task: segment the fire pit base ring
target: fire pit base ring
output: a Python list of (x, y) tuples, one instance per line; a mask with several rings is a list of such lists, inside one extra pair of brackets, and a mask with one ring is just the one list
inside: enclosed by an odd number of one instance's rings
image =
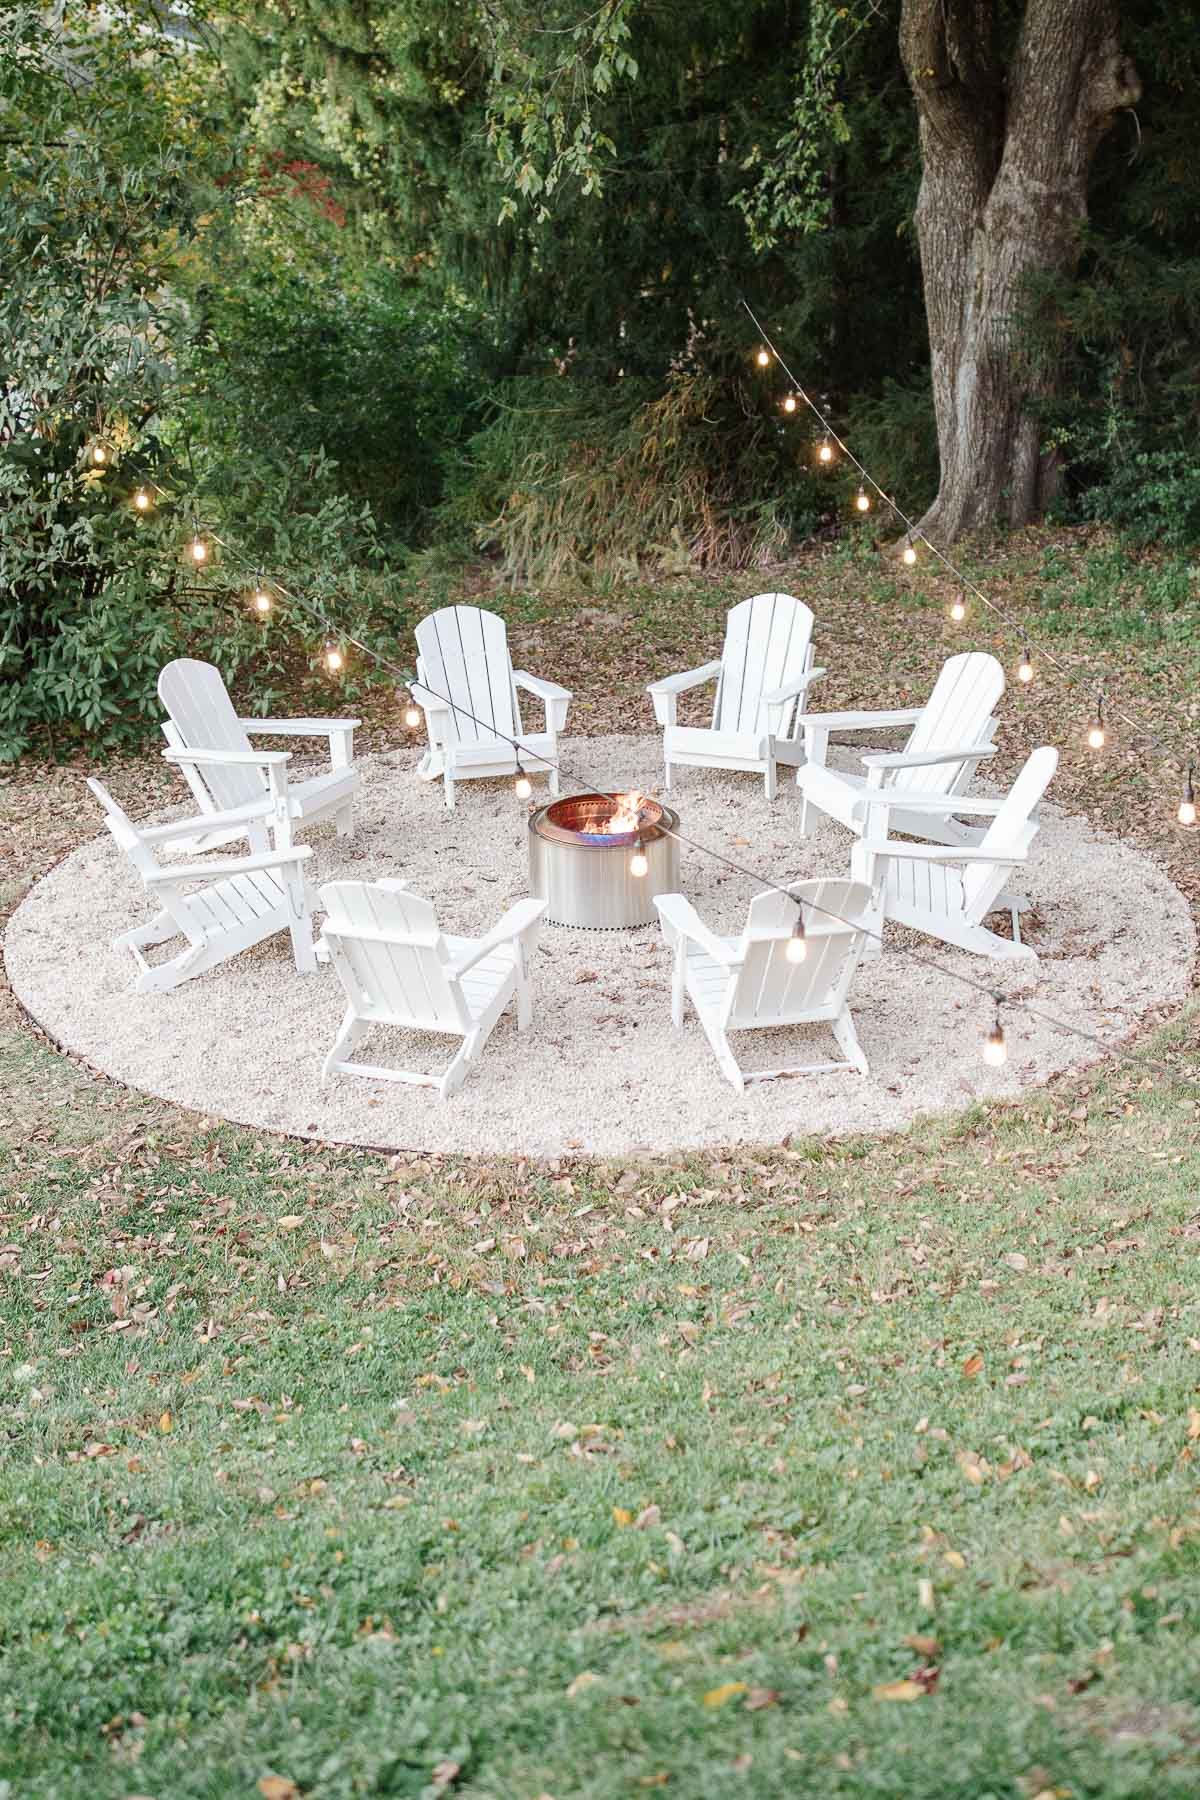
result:
[[(679, 848), (677, 839), (668, 834), (678, 827), (678, 814), (660, 803), (647, 800), (642, 810), (640, 832), (602, 833), (588, 828), (606, 820), (612, 811), (612, 801), (603, 795), (561, 798), (533, 812), (529, 821), (530, 894), (547, 900), (546, 922), (584, 929), (631, 929), (655, 923), (654, 895), (679, 891)], [(630, 872), (630, 861), (639, 845), (649, 864), (646, 875), (638, 878)]]

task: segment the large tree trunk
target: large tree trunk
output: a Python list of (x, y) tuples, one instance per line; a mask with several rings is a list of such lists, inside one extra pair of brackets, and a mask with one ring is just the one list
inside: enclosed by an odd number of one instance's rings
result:
[(1134, 104), (1141, 93), (1137, 72), (1119, 48), (1117, 0), (1026, 0), (1016, 48), (1006, 68), (996, 47), (998, 0), (902, 0), (901, 51), (917, 105), (923, 174), (916, 216), (928, 320), (941, 472), (940, 489), (920, 528), (942, 541), (1001, 518), (1021, 526), (1037, 516), (1054, 489), (1055, 463), (1040, 453), (1033, 378), (1013, 339), (1029, 276), (1069, 271), (1076, 261), (1087, 208), (1087, 178), (1096, 147), (1121, 110)]

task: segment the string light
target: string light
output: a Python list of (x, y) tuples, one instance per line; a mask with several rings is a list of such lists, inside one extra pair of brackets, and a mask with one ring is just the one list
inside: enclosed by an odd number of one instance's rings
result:
[(519, 755), (516, 756), (516, 767), (517, 771), (514, 783), (514, 792), (519, 800), (526, 801), (532, 796), (532, 782), (521, 762)]
[(807, 955), (806, 930), (803, 913), (803, 903), (797, 900), (797, 917), (791, 934), (787, 941), (784, 954), (787, 961), (794, 964), (798, 964), (804, 961)]
[(1177, 815), (1179, 823), (1184, 826), (1195, 826), (1197, 814), (1193, 781), (1194, 764), (1189, 763), (1185, 783), (1184, 795), (1180, 802)]
[(151, 508), (151, 497), (145, 488), (139, 488), (133, 496), (132, 503), (137, 512), (146, 513)]
[(793, 393), (789, 393), (782, 401), (782, 409), (787, 413), (791, 414), (795, 412), (797, 407), (797, 402), (796, 397)]
[(952, 621), (960, 622), (966, 618), (967, 608), (964, 594), (961, 590), (959, 594), (950, 606), (949, 615)]
[(345, 662), (343, 651), (336, 645), (332, 643), (326, 643), (324, 658), (328, 672), (336, 674), (343, 670)]
[(996, 996), (994, 1022), (991, 1030), (985, 1038), (982, 1053), (984, 1061), (991, 1067), (1000, 1067), (1007, 1061), (1007, 1048), (1004, 1031), (1000, 1015), (1000, 999)]
[(94, 443), (91, 448), (91, 460), (94, 465), (101, 466), (106, 463), (108, 454), (105, 446), (99, 443)]
[(193, 526), (193, 534), (189, 546), (189, 552), (191, 559), (198, 567), (204, 564), (208, 558), (208, 546), (200, 531), (199, 523), (197, 519)]
[(771, 359), (770, 354), (765, 347), (760, 347), (756, 355), (756, 359), (757, 365), (761, 368), (765, 368), (769, 366)]
[(819, 462), (827, 465), (834, 460), (834, 450), (828, 438), (822, 440), (817, 449), (817, 457)]
[(1106, 741), (1103, 708), (1103, 689), (1097, 693), (1096, 712), (1094, 720), (1088, 732), (1087, 738), (1088, 746), (1094, 750), (1104, 749)]
[[(1019, 1000), (1009, 1001), (999, 994), (992, 994), (996, 1009), (995, 1024), (984, 1045), (984, 1058), (995, 1066), (1002, 1064), (1007, 1055), (1000, 1015), (1000, 1002), (1022, 1006), (1057, 1030), (1084, 1039), (1106, 1053), (1114, 1054), (1121, 1060), (1131, 1062), (1135, 1060), (1106, 1040)], [(664, 826), (664, 831), (737, 872), (748, 880), (794, 897), (788, 890), (761, 872), (736, 862), (709, 847)], [(917, 961), (953, 981), (962, 983), (977, 991), (985, 991), (980, 983), (928, 957), (918, 956)], [(352, 637), (348, 640), (359, 648), (379, 666), (390, 670), (405, 682), (412, 681), (409, 672), (392, 663), (367, 643)], [(637, 847), (630, 863), (631, 874), (642, 878), (649, 872), (649, 858), (645, 855), (643, 834), (640, 827), (636, 834)], [(538, 760), (576, 784), (584, 793), (595, 794), (603, 792), (590, 784), (584, 784), (560, 763), (539, 756)], [(298, 594), (281, 586), (279, 591), (286, 597), (293, 600), (329, 628), (330, 622), (318, 607)], [(332, 671), (344, 665), (343, 653), (330, 640), (326, 646), (326, 661)], [(818, 905), (817, 910), (844, 924), (850, 922), (829, 908)], [(799, 922), (788, 943), (803, 937), (802, 914)], [(1175, 1073), (1169, 1064), (1158, 1062), (1151, 1065), (1167, 1074)], [(1193, 769), (1189, 764), (1188, 789), (1190, 794)], [(604, 798), (613, 799), (613, 794), (604, 789)], [(868, 931), (868, 935), (877, 938), (879, 933)], [(518, 748), (516, 741), (511, 740), (515, 752)]]
[(870, 510), (871, 502), (865, 487), (860, 486), (855, 501), (855, 505), (858, 511), (865, 514)]
[(901, 555), (902, 562), (909, 567), (917, 562), (917, 552), (910, 532), (906, 536), (904, 545)]
[(410, 696), (409, 702), (404, 711), (403, 717), (405, 726), (410, 730), (415, 730), (421, 722), (421, 715), (420, 711)]
[(265, 616), (270, 613), (272, 606), (272, 599), (266, 589), (261, 569), (256, 579), (256, 588), (252, 598), (252, 604), (256, 612), (261, 616)]
[(1018, 681), (1022, 683), (1027, 684), (1032, 681), (1034, 672), (1029, 649), (1027, 645), (1023, 650), (1021, 659), (1016, 671)]

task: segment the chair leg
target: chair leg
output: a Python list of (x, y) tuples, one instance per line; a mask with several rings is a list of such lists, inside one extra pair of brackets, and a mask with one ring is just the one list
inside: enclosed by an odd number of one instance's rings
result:
[(459, 1051), (454, 1057), (440, 1081), (438, 1090), (440, 1097), (446, 1099), (461, 1088), (479, 1043), (479, 1032), (476, 1028), (467, 1034)]
[(343, 1017), (343, 1021), (333, 1045), (325, 1060), (322, 1070), (322, 1081), (326, 1081), (333, 1070), (335, 1064), (343, 1060), (367, 1034), (367, 1027), (357, 1016), (352, 1008), (348, 1008)]
[(706, 1035), (723, 1074), (737, 1092), (744, 1092), (745, 1082), (743, 1074), (732, 1052), (725, 1033), (714, 1026), (709, 1025), (701, 1020)]
[(861, 1074), (865, 1076), (869, 1073), (867, 1060), (859, 1042), (849, 1010), (845, 1008), (832, 1022), (832, 1031), (836, 1042), (850, 1064)]
[(765, 780), (766, 798), (770, 801), (774, 801), (777, 794), (777, 766), (773, 756), (768, 755), (765, 774)]
[(532, 1001), (525, 956), (522, 945), (518, 942), (514, 945), (515, 965), (516, 1021), (518, 1032), (528, 1028), (532, 1019)]
[(560, 794), (560, 777), (557, 759), (557, 747), (555, 743), (551, 748), (552, 761), (548, 772), (548, 788), (552, 797), (557, 798)]
[(337, 834), (340, 838), (351, 839), (354, 833), (353, 804), (352, 801), (337, 809), (335, 816)]
[(672, 789), (672, 764), (667, 760), (664, 764), (664, 791), (670, 793)]
[(445, 803), (447, 810), (454, 810), (455, 804), (455, 784), (448, 763), (443, 775)]
[(677, 941), (672, 983), (672, 1022), (675, 1031), (681, 1031), (683, 1027), (686, 995), (686, 944), (682, 937)]
[(798, 834), (802, 840), (809, 835), (810, 827), (810, 804), (808, 798), (804, 795), (801, 805)]

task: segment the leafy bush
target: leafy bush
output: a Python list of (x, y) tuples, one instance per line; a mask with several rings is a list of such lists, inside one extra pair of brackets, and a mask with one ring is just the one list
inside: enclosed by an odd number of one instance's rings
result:
[(742, 567), (779, 558), (793, 539), (814, 527), (832, 491), (812, 468), (803, 424), (781, 422), (739, 377), (676, 369), (661, 392), (649, 383), (621, 383), (611, 387), (567, 378), (522, 378), (507, 384), (492, 422), (471, 440), (462, 477), (441, 515), (446, 527), (499, 554), (506, 576), (513, 581), (553, 582), (587, 568), (615, 576), (635, 575), (643, 565), (664, 569)]

